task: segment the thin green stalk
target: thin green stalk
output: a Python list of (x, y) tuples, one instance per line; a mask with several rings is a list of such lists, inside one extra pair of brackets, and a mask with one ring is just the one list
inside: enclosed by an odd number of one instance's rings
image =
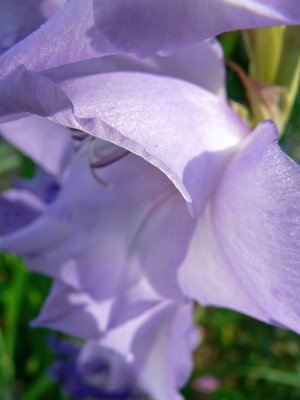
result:
[(1, 389), (0, 396), (0, 400), (12, 400), (13, 396), (12, 397), (12, 392), (14, 376), (14, 369), (12, 361), (8, 353), (2, 331), (0, 329), (0, 385)]
[(23, 297), (25, 293), (25, 288), (27, 280), (27, 272), (24, 267), (23, 263), (20, 258), (13, 256), (5, 254), (4, 257), (5, 263), (12, 272), (12, 278), (8, 292), (5, 307), (5, 320), (6, 324), (5, 335), (5, 339), (7, 351), (9, 355), (13, 361), (15, 354), (16, 341), (18, 333), (19, 316), (21, 311), (22, 305)]

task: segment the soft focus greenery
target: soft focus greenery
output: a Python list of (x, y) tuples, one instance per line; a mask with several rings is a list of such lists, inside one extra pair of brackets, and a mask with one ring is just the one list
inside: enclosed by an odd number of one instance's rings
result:
[[(247, 317), (228, 310), (204, 309), (197, 307), (195, 317), (201, 336), (201, 345), (195, 355), (195, 369), (192, 379), (183, 391), (186, 399), (199, 400), (298, 400), (300, 396), (300, 338), (295, 334), (279, 328), (271, 327)], [(59, 392), (59, 388), (48, 378), (47, 371), (53, 360), (53, 356), (47, 344), (47, 337), (54, 332), (40, 329), (32, 329), (27, 325), (37, 314), (49, 290), (50, 282), (47, 278), (28, 273), (24, 267), (22, 260), (12, 255), (0, 255), (0, 400), (61, 400), (66, 399)], [(14, 176), (31, 177), (34, 166), (30, 161), (19, 154), (4, 142), (0, 142), (0, 190), (9, 187), (11, 180)], [(300, 96), (298, 95), (290, 120), (281, 139), (282, 146), (296, 161), (300, 162)], [(248, 61), (241, 37), (238, 33), (224, 34), (221, 39), (224, 47), (226, 56), (247, 71)], [(232, 69), (228, 68), (228, 91), (230, 98), (238, 102), (248, 109), (243, 86), (238, 76)], [(215, 380), (217, 389), (210, 392), (195, 388), (198, 378), (207, 376)]]

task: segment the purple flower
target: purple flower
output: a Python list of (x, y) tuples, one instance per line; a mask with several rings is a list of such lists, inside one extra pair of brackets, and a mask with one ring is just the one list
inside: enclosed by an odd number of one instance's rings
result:
[[(294, 287), (297, 286), (299, 233), (298, 219), (299, 169), (276, 145), (276, 128), (269, 122), (264, 122), (251, 136), (241, 121), (223, 102), (199, 87), (180, 80), (139, 73), (123, 72), (91, 75), (60, 82), (60, 87), (45, 79), (48, 96), (35, 103), (30, 97), (15, 99), (30, 105), (32, 110), (42, 107), (46, 113), (60, 102), (66, 106), (56, 113), (52, 113), (51, 119), (62, 122), (116, 144), (133, 153), (97, 171), (110, 188), (102, 187), (91, 174), (88, 154), (98, 151), (101, 160), (101, 142), (87, 142), (78, 153), (61, 194), (49, 212), (29, 228), (3, 240), (1, 247), (22, 254), (31, 268), (51, 275), (76, 288), (83, 288), (97, 299), (114, 297), (122, 285), (130, 284), (140, 269), (145, 273), (159, 293), (178, 299), (182, 297), (182, 292), (204, 304), (213, 304), (236, 309), (268, 322), (276, 322), (298, 331), (298, 309)], [(29, 72), (19, 71), (19, 86), (26, 85)], [(187, 202), (194, 219), (190, 217), (183, 200)]]
[(107, 348), (95, 343), (90, 342), (82, 346), (69, 342), (58, 339), (51, 338), (50, 343), (53, 350), (56, 354), (57, 359), (51, 367), (50, 372), (51, 377), (60, 384), (65, 394), (75, 400), (91, 398), (102, 400), (122, 399), (126, 400), (146, 400), (146, 396), (142, 394), (140, 390), (134, 385), (134, 376), (128, 364), (119, 354)]
[[(203, 89), (183, 81), (146, 74), (125, 73), (106, 73), (81, 77), (65, 82), (64, 91), (58, 94), (66, 99), (67, 92), (74, 103), (71, 108), (58, 113), (57, 122), (62, 118), (74, 122), (74, 127), (98, 135), (133, 152), (101, 168), (92, 168), (110, 187), (106, 188), (97, 181), (91, 172), (91, 162), (96, 164), (108, 152), (114, 161), (116, 148), (101, 141), (85, 141), (74, 159), (61, 193), (57, 200), (43, 217), (27, 229), (3, 240), (1, 248), (22, 253), (31, 268), (63, 280), (67, 284), (75, 288), (84, 288), (89, 294), (98, 299), (114, 297), (120, 290), (120, 285), (126, 288), (135, 278), (141, 266), (161, 294), (182, 299), (182, 294), (177, 282), (177, 271), (184, 260), (195, 225), (227, 164), (248, 131), (236, 115), (221, 101)], [(202, 56), (197, 65), (205, 72), (210, 66)], [(2, 125), (3, 132), (13, 131), (16, 121)], [(212, 82), (215, 91), (222, 92), (222, 79), (217, 89), (212, 79), (206, 82), (207, 87)], [(187, 211), (184, 199), (197, 220), (193, 220)], [(53, 104), (50, 89), (45, 106)], [(159, 235), (166, 238), (166, 244), (159, 250), (161, 242)], [(57, 100), (58, 87), (51, 84)], [(216, 57), (221, 72), (216, 76), (222, 76), (223, 68)], [(162, 71), (168, 72), (168, 63), (164, 63)], [(216, 134), (212, 136), (212, 127), (216, 128)], [(202, 48), (210, 48), (206, 42)], [(210, 50), (214, 55), (214, 44)], [(191, 63), (192, 70), (197, 63)], [(148, 239), (154, 236), (157, 240)]]
[[(40, 316), (34, 325), (44, 325), (76, 335), (88, 340), (93, 340), (125, 357), (139, 386), (159, 399), (178, 399), (177, 391), (185, 382), (191, 372), (192, 364), (191, 354), (197, 340), (192, 323), (192, 308), (182, 300), (178, 303), (163, 297), (156, 293), (136, 267), (118, 264), (118, 258), (123, 254), (117, 254), (116, 260), (108, 259), (110, 271), (98, 269), (98, 253), (93, 251), (94, 241), (91, 234), (91, 243), (84, 242), (79, 246), (83, 250), (82, 257), (71, 269), (59, 261), (56, 265), (49, 260), (53, 268), (58, 267), (58, 279), (66, 284), (56, 282)], [(8, 251), (9, 241), (19, 243), (18, 235), (33, 258), (41, 249), (39, 245), (46, 246), (42, 252), (46, 257), (48, 245), (54, 245), (53, 251), (60, 256), (59, 243), (63, 248), (68, 249), (67, 240), (74, 241), (74, 235), (86, 234), (90, 218), (95, 219), (88, 203), (95, 196), (95, 205), (99, 211), (108, 200), (100, 201), (104, 191), (117, 199), (121, 194), (119, 186), (114, 189), (103, 187), (98, 180), (102, 178), (102, 171), (132, 157), (138, 160), (145, 172), (140, 178), (141, 184), (148, 175), (149, 187), (146, 193), (151, 193), (152, 188), (163, 181), (163, 177), (151, 184), (153, 166), (142, 166), (145, 162), (124, 152), (120, 154), (116, 153), (116, 146), (110, 145), (99, 140), (92, 142), (83, 136), (87, 143), (78, 142), (79, 148), (70, 167), (63, 167), (64, 174), (59, 166), (69, 153), (68, 134), (60, 127), (43, 120), (27, 118), (21, 126), (31, 140), (32, 144), (22, 142), (22, 136), (13, 133), (20, 121), (10, 123), (2, 126), (6, 136), (18, 147), (32, 153), (32, 157), (36, 159), (47, 150), (50, 134), (52, 146), (56, 151), (57, 156), (49, 166), (47, 157), (40, 159), (43, 164), (53, 171), (57, 171), (56, 175), (61, 177), (61, 192), (40, 218), (23, 229), (16, 229), (16, 234), (8, 235), (1, 243)], [(83, 232), (72, 226), (66, 232), (65, 239), (60, 236), (63, 232), (58, 222), (54, 222), (53, 229), (49, 226), (44, 226), (44, 218), (51, 216), (52, 210), (64, 193), (81, 210), (80, 214), (87, 225)], [(75, 386), (73, 366), (68, 364), (62, 364), (60, 370), (67, 380), (69, 389), (79, 390), (82, 395), (88, 393), (81, 386)], [(35, 238), (36, 245), (30, 251), (30, 230), (41, 223), (47, 231)], [(143, 216), (147, 210), (141, 203), (146, 195), (143, 192), (131, 207), (134, 213), (136, 204)], [(82, 279), (82, 284), (76, 286), (76, 274), (87, 267), (85, 275), (89, 280)], [(95, 173), (101, 175), (96, 179), (91, 172), (91, 148), (96, 159)], [(126, 172), (130, 178), (138, 164), (130, 162)], [(115, 250), (114, 243), (107, 241), (108, 247), (106, 251), (109, 258)], [(99, 232), (105, 229), (103, 219), (95, 229)], [(67, 182), (72, 182), (74, 175), (77, 181), (73, 191)], [(120, 182), (126, 191), (127, 177), (123, 176)], [(77, 180), (74, 167), (79, 169), (81, 182)], [(118, 269), (111, 274), (112, 261)], [(106, 215), (105, 208), (101, 213), (101, 220)], [(131, 234), (125, 230), (130, 226), (124, 226), (124, 235)], [(43, 140), (36, 134), (43, 131)], [(76, 198), (79, 194), (83, 194), (78, 203)], [(116, 221), (118, 230), (122, 220)], [(170, 187), (170, 183), (166, 179), (165, 186)], [(79, 139), (79, 132), (72, 135)], [(133, 230), (137, 224), (133, 219)], [(123, 207), (118, 214), (122, 217)], [(121, 237), (118, 245), (123, 246)], [(94, 193), (89, 197), (89, 189)], [(78, 184), (84, 190), (78, 190)], [(11, 206), (11, 210), (15, 213), (15, 208)], [(155, 176), (162, 174), (155, 171)], [(89, 283), (95, 282), (94, 288)], [(161, 193), (158, 186), (156, 192)], [(66, 217), (62, 215), (62, 223)], [(164, 358), (159, 359), (164, 352)], [(52, 131), (47, 130), (51, 125)], [(128, 282), (124, 275), (128, 275)], [(34, 268), (29, 259), (30, 266)]]
[[(110, 226), (112, 220), (109, 211), (113, 202), (122, 196), (122, 190), (125, 196), (124, 203), (118, 212), (120, 219), (115, 216), (114, 219), (120, 225), (124, 224), (124, 238), (128, 237), (128, 231), (132, 224), (132, 233), (133, 237), (137, 234), (137, 230), (139, 225), (153, 206), (153, 202), (157, 202), (156, 197), (164, 196), (164, 192), (171, 190), (173, 192), (173, 186), (169, 180), (157, 170), (137, 157), (126, 157), (99, 171), (95, 168), (95, 173), (100, 175), (109, 171), (113, 168), (113, 177), (107, 177), (108, 182), (117, 180), (118, 184), (114, 185), (108, 190), (104, 190), (91, 174), (90, 162), (89, 158), (92, 150), (96, 153), (92, 156), (97, 159), (97, 150), (99, 153), (100, 160), (103, 156), (103, 152), (112, 152), (112, 161), (114, 158), (114, 146), (105, 146), (103, 142), (99, 141), (89, 142), (84, 142), (74, 161), (73, 166), (74, 171), (69, 176), (60, 198), (66, 197), (66, 207), (69, 207), (68, 203), (71, 201), (72, 214), (77, 213), (80, 209), (79, 217), (83, 216), (83, 222), (89, 218), (94, 225), (95, 233), (102, 231), (107, 250), (101, 257), (108, 257), (109, 261), (103, 258), (101, 263), (99, 256), (99, 248), (96, 243), (102, 239), (92, 240), (93, 245), (85, 245), (86, 241), (88, 237), (85, 232), (87, 228), (83, 225), (82, 232), (76, 228), (71, 224), (60, 231), (56, 225), (60, 221), (49, 219), (50, 224), (54, 223), (53, 232), (56, 232), (55, 237), (60, 235), (66, 228), (65, 235), (71, 234), (70, 241), (74, 242), (73, 233), (83, 235), (82, 239), (79, 237), (75, 240), (81, 242), (80, 246), (89, 257), (90, 261), (85, 263), (94, 269), (93, 265), (99, 263), (105, 265), (109, 268), (112, 263), (116, 266), (115, 276), (109, 277), (108, 283), (112, 282), (113, 288), (112, 294), (119, 288), (119, 282), (123, 282), (123, 263), (122, 259), (118, 259), (118, 251), (116, 255), (117, 259), (112, 262), (111, 255), (111, 245), (116, 249), (118, 245), (115, 237), (107, 235), (104, 225), (105, 219)], [(137, 62), (137, 60), (128, 58), (109, 59), (108, 66), (110, 69), (112, 63), (116, 68), (121, 62), (129, 68), (141, 66), (143, 68), (157, 73), (164, 74), (168, 73), (192, 80), (200, 84), (203, 78), (206, 87), (210, 88), (221, 96), (224, 97), (224, 88), (223, 84), (224, 76), (224, 71), (221, 56), (220, 47), (214, 42), (206, 42), (196, 47), (188, 49), (166, 58), (157, 58), (144, 62)], [(56, 175), (62, 169), (66, 162), (65, 157), (64, 143), (60, 146), (60, 137), (63, 142), (66, 136), (63, 134), (66, 128), (48, 122), (48, 126), (41, 126), (42, 123), (47, 124), (41, 118), (33, 117), (0, 125), (1, 129), (5, 136), (7, 138), (28, 154), (31, 153), (33, 158), (47, 170)], [(208, 110), (207, 115), (214, 124), (214, 116), (218, 114), (218, 110), (220, 110), (220, 124), (224, 119), (228, 119), (228, 130), (232, 126), (236, 131), (235, 124), (240, 127), (241, 123), (233, 113), (223, 104), (204, 91), (199, 89), (198, 97), (200, 109), (193, 105), (193, 102), (188, 99), (189, 94), (187, 92), (187, 101), (182, 102), (187, 104), (181, 109), (178, 121), (174, 121), (173, 128), (169, 125), (168, 117), (166, 114), (166, 121), (162, 121), (161, 126), (157, 125), (157, 132), (154, 134), (163, 137), (165, 131), (169, 129), (169, 135), (171, 140), (165, 139), (168, 146), (170, 146), (177, 147), (177, 140), (181, 138), (176, 136), (176, 130), (172, 134), (172, 129), (181, 130), (180, 126), (182, 126), (183, 132), (188, 129), (190, 124), (187, 106), (191, 104), (194, 115), (201, 123), (201, 106)], [(129, 74), (122, 75), (112, 74), (100, 74), (79, 78), (75, 78), (74, 82), (79, 85), (87, 83), (87, 86), (83, 91), (78, 85), (78, 91), (82, 95), (88, 94), (87, 88), (97, 88), (101, 82), (105, 83), (110, 93), (108, 77), (120, 79), (132, 88), (127, 92), (127, 87), (121, 88), (123, 95), (123, 101), (127, 101), (126, 98), (133, 102), (132, 106), (137, 107), (136, 112), (132, 109), (127, 108), (128, 114), (121, 117), (129, 122), (128, 116), (130, 111), (131, 119), (137, 111), (136, 117), (139, 117), (139, 98), (135, 98), (130, 94), (135, 84), (140, 78), (143, 85), (143, 79), (150, 80), (148, 86), (152, 87), (152, 80), (157, 86), (149, 89), (156, 91), (153, 94), (155, 100), (149, 99), (153, 106), (158, 100), (172, 112), (173, 105), (164, 104), (165, 102), (164, 98), (160, 98), (160, 93), (164, 91), (163, 87), (159, 87), (165, 80), (149, 76), (151, 75)], [(153, 146), (158, 150), (158, 155), (153, 154), (153, 161), (160, 164), (164, 171), (173, 175), (176, 180), (176, 185), (181, 186), (184, 191), (180, 176), (185, 168), (185, 158), (189, 150), (196, 144), (195, 155), (199, 154), (197, 148), (201, 151), (201, 140), (202, 131), (199, 125), (197, 134), (193, 139), (193, 143), (187, 147), (186, 155), (183, 154), (182, 160), (178, 159), (178, 167), (176, 166), (177, 171), (168, 171), (168, 167), (163, 159), (159, 159), (164, 151), (162, 145), (159, 149), (156, 145), (154, 136)], [(75, 257), (71, 270), (75, 272), (66, 273), (69, 277), (66, 283), (77, 286), (73, 280), (78, 279), (83, 283), (82, 280), (88, 279), (91, 283), (88, 285), (97, 284), (96, 291), (102, 293), (93, 276), (93, 272), (90, 274), (83, 273), (85, 277), (77, 277), (78, 273), (76, 264), (81, 265), (82, 256), (74, 265)], [(58, 261), (49, 259), (50, 264), (54, 261), (54, 265), (48, 268), (48, 262), (37, 262), (39, 272), (42, 264), (45, 264), (45, 271), (53, 276), (60, 276), (64, 270), (70, 268), (64, 266), (66, 261), (69, 265), (68, 259)], [(175, 80), (166, 79), (166, 87), (170, 97), (173, 102), (172, 85), (178, 86), (177, 92), (179, 97), (184, 94), (181, 90), (182, 85), (197, 92), (197, 88)], [(121, 176), (118, 170), (118, 164), (123, 162), (128, 165), (128, 171), (136, 169), (136, 163), (140, 163), (145, 175), (141, 174), (134, 176), (133, 172), (127, 174), (128, 178), (122, 176), (123, 168), (121, 164)], [(98, 99), (92, 95), (88, 103), (83, 96), (82, 104), (93, 106), (93, 100), (97, 104), (98, 102), (103, 103), (103, 109), (107, 108), (102, 99)], [(224, 142), (225, 148), (227, 140), (229, 147), (238, 140), (234, 133), (228, 135)], [(145, 126), (145, 133), (154, 127), (151, 120), (153, 112), (149, 108), (150, 114), (144, 119), (150, 123), (149, 127)], [(49, 236), (50, 228), (46, 227), (46, 234), (42, 236), (38, 233), (40, 240), (44, 240), (50, 245)], [(108, 287), (106, 276), (110, 275), (104, 268), (103, 273), (104, 280), (100, 275), (98, 280), (105, 282), (106, 287)], [(114, 103), (115, 101), (111, 94), (103, 92), (103, 99), (106, 98)], [(49, 90), (47, 98), (41, 97), (46, 100), (47, 106), (51, 104), (51, 96)], [(57, 98), (55, 92), (60, 89), (55, 85), (53, 103), (57, 104)], [(83, 208), (89, 202), (88, 216), (84, 215)], [(64, 245), (66, 240), (62, 237), (54, 239)], [(120, 234), (120, 250), (124, 249), (123, 238)], [(187, 66), (183, 67), (183, 61), (190, 57), (190, 62)], [(199, 69), (205, 72), (200, 78), (195, 72)], [(64, 118), (74, 118), (67, 109)], [(34, 250), (27, 249), (30, 253), (39, 254), (38, 247)], [(208, 109), (212, 107), (216, 107), (216, 114), (212, 114)], [(138, 197), (136, 191), (135, 186), (141, 187), (141, 192)], [(138, 90), (137, 95), (145, 98), (143, 91)], [(30, 241), (25, 232), (25, 247)], [(103, 68), (107, 68), (107, 62), (97, 65)], [(215, 71), (214, 78), (210, 77), (209, 70)], [(77, 191), (78, 185), (84, 187), (85, 191)], [(233, 124), (227, 116), (227, 113), (233, 116)], [(131, 186), (133, 191), (130, 199), (128, 191)], [(18, 90), (18, 98), (26, 93)], [(213, 103), (205, 105), (206, 98)], [(96, 266), (96, 272), (102, 274), (101, 270)], [(174, 105), (177, 108), (181, 108), (180, 102)], [(145, 184), (145, 177), (149, 183), (148, 189)], [(60, 208), (60, 202), (57, 202), (55, 207)], [(156, 105), (157, 110), (155, 113), (160, 110), (160, 105)], [(59, 249), (57, 248), (54, 253), (59, 255)], [(220, 161), (220, 167), (222, 164), (221, 157), (217, 157)], [(99, 120), (99, 129), (103, 123)], [(63, 224), (64, 218), (58, 218)], [(177, 280), (174, 274), (172, 281)], [(137, 214), (138, 207), (142, 210)], [(38, 223), (44, 224), (44, 219)], [(49, 216), (54, 215), (51, 210)], [(104, 202), (97, 200), (103, 198)], [(112, 232), (110, 227), (107, 232)], [(108, 105), (108, 111), (112, 106)], [(5, 247), (5, 241), (1, 244)], [(91, 246), (95, 251), (91, 252)], [(127, 219), (122, 223), (124, 217)], [(131, 221), (129, 226), (127, 220)], [(168, 258), (169, 249), (166, 254)], [(195, 49), (199, 53), (194, 53)], [(137, 75), (138, 80), (134, 80)], [(118, 92), (115, 97), (119, 97)], [(205, 98), (200, 98), (202, 94)], [(29, 96), (24, 96), (24, 101), (25, 99)], [(211, 145), (214, 146), (213, 139)], [(180, 229), (177, 234), (180, 235)], [(14, 104), (17, 100), (15, 97)], [(167, 85), (171, 85), (169, 89)], [(22, 133), (26, 130), (26, 134)], [(116, 230), (120, 229), (116, 226)], [(34, 239), (31, 243), (35, 243)], [(42, 246), (45, 249), (44, 243)]]
[[(55, 277), (54, 287), (36, 324), (44, 324), (95, 342), (124, 356), (142, 389), (158, 400), (180, 400), (178, 392), (191, 371), (191, 354), (196, 342), (192, 318), (191, 300), (238, 310), (261, 320), (299, 331), (299, 308), (297, 294), (299, 283), (299, 214), (300, 176), (299, 167), (282, 152), (276, 143), (277, 131), (272, 122), (263, 122), (253, 133), (225, 103), (224, 70), (220, 49), (214, 41), (199, 41), (217, 33), (231, 29), (297, 22), (300, 15), (295, 1), (288, 4), (274, 0), (270, 6), (257, 1), (216, 1), (212, 2), (188, 1), (143, 2), (87, 1), (73, 0), (36, 32), (4, 54), (0, 60), (2, 75), (0, 83), (0, 116), (6, 123), (0, 126), (1, 132), (13, 141), (14, 132), (28, 131), (16, 139), (15, 144), (31, 150), (39, 143), (32, 157), (60, 179), (61, 192), (40, 216), (23, 228), (18, 226), (1, 240), (0, 249), (15, 252), (24, 257), (30, 269)], [(72, 127), (78, 150), (65, 160), (65, 140), (61, 144), (59, 130), (65, 131)], [(42, 141), (39, 135), (44, 128), (37, 125), (47, 123), (51, 124)], [(134, 55), (154, 55), (143, 61)], [(189, 5), (182, 13), (182, 4)]]
[[(192, 352), (198, 342), (198, 331), (193, 327), (192, 318), (192, 304), (176, 302), (158, 296), (149, 285), (146, 280), (141, 280), (133, 286), (109, 307), (108, 301), (95, 301), (81, 291), (74, 290), (56, 281), (39, 317), (32, 325), (37, 326), (45, 326), (78, 335), (87, 340), (88, 356), (88, 362), (97, 361), (99, 354), (105, 350), (116, 355), (116, 370), (110, 381), (110, 388), (116, 390), (120, 384), (124, 385), (128, 380), (128, 372), (136, 385), (144, 392), (157, 399), (182, 399), (177, 390), (184, 385), (192, 370)], [(101, 333), (102, 324), (105, 316), (111, 315), (110, 327)]]

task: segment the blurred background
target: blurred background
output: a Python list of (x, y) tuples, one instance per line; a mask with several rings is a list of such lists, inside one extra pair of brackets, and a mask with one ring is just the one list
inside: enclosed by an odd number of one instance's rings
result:
[[(195, 369), (190, 381), (183, 390), (184, 398), (194, 400), (298, 400), (300, 396), (300, 339), (297, 335), (283, 329), (271, 327), (247, 317), (231, 311), (211, 308), (196, 307), (195, 320), (198, 324), (202, 341), (195, 354)], [(0, 254), (0, 400), (68, 400), (51, 377), (51, 369), (56, 357), (49, 344), (53, 338), (61, 336), (53, 331), (29, 328), (30, 321), (37, 315), (52, 283), (48, 278), (28, 273), (21, 259), (12, 255)], [(226, 59), (231, 60), (227, 67), (227, 87), (232, 106), (253, 125), (263, 117), (273, 117), (281, 127), (282, 133), (280, 143), (287, 153), (300, 163), (300, 97), (297, 93), (298, 81), (293, 86), (292, 106), (284, 115), (278, 110), (253, 109), (253, 104), (259, 104), (262, 85), (252, 84), (258, 79), (271, 89), (278, 86), (278, 82), (261, 72), (255, 62), (255, 40), (262, 40), (256, 37), (245, 37), (237, 31), (220, 37)], [(35, 168), (33, 162), (20, 154), (4, 141), (0, 141), (0, 190), (8, 189), (15, 177), (29, 178), (33, 176)], [(291, 113), (287, 123), (287, 116)]]

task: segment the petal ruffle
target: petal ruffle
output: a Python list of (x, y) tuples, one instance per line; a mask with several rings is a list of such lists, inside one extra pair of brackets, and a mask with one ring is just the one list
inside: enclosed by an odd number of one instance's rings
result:
[(92, 0), (70, 0), (66, 5), (35, 32), (21, 42), (14, 46), (2, 55), (0, 62), (1, 70), (0, 79), (21, 65), (32, 71), (41, 71), (61, 65), (96, 57), (115, 53), (114, 48), (110, 45), (108, 40), (100, 33), (96, 32), (94, 36), (101, 45), (103, 49), (100, 53), (92, 47), (89, 33), (94, 25), (93, 8), (93, 4)]
[[(186, 201), (191, 205), (191, 210), (195, 213), (200, 213), (221, 172), (231, 156), (233, 150), (249, 131), (244, 124), (225, 103), (205, 90), (186, 82), (171, 78), (154, 76), (149, 74), (133, 73), (107, 73), (79, 78), (65, 82), (59, 87), (49, 79), (21, 69), (11, 76), (11, 82), (3, 82), (3, 88), (0, 99), (6, 114), (24, 111), (46, 116), (59, 123), (84, 131), (120, 146), (142, 157), (163, 171), (181, 192)], [(190, 164), (189, 174), (183, 175), (186, 164), (194, 158), (195, 162)], [(45, 92), (49, 95), (45, 98), (39, 96)], [(203, 194), (199, 196), (200, 189)]]
[[(292, 0), (284, 2), (280, 0), (274, 0), (267, 2), (260, 0), (183, 0), (147, 0), (143, 1), (135, 0), (125, 0), (121, 2), (117, 0), (94, 0), (95, 20), (96, 28), (118, 49), (123, 52), (134, 53), (140, 56), (145, 57), (157, 52), (164, 53), (169, 53), (184, 45), (197, 43), (202, 40), (230, 30), (246, 29), (279, 25), (300, 24), (300, 14), (298, 0)], [(99, 52), (102, 47), (98, 45)], [(98, 46), (96, 40), (94, 46)]]
[(87, 60), (53, 68), (43, 74), (59, 84), (65, 80), (77, 78), (82, 76), (93, 75), (108, 72), (124, 72), (128, 71), (148, 73), (173, 77), (196, 84), (212, 92), (221, 98), (225, 99), (225, 68), (222, 48), (216, 39), (209, 39), (195, 45), (185, 47), (170, 55), (162, 57), (158, 55), (145, 59), (141, 59), (133, 55), (117, 55), (109, 56)]
[(287, 327), (300, 333), (300, 313), (298, 295), (300, 284), (299, 256), (300, 246), (300, 216), (299, 212), (300, 190), (300, 174), (299, 167), (283, 153), (275, 142), (277, 137), (276, 128), (271, 122), (264, 122), (249, 138), (247, 143), (229, 165), (216, 192), (199, 222), (190, 245), (190, 250), (182, 267), (179, 272), (180, 281), (185, 293), (201, 303), (226, 307), (237, 310), (267, 322)]
[(109, 321), (112, 305), (112, 301), (98, 303), (89, 296), (89, 294), (83, 291), (77, 291), (58, 281), (54, 281), (52, 289), (43, 306), (38, 317), (30, 323), (34, 327), (47, 327), (53, 329), (58, 330), (67, 334), (79, 337), (85, 340), (97, 340), (100, 334), (107, 328)]
[[(77, 290), (57, 280), (54, 281), (51, 291), (37, 318), (32, 323), (33, 326), (40, 326), (58, 330), (81, 338), (85, 340), (98, 340), (105, 332), (116, 329), (129, 321), (134, 320), (157, 306), (162, 302), (162, 298), (156, 293), (145, 278), (139, 280), (131, 287), (121, 293), (116, 293), (112, 298), (98, 301), (91, 297), (84, 287)], [(78, 323), (78, 321), (85, 321), (85, 323)]]
[[(155, 208), (175, 194), (179, 196), (173, 185), (160, 171), (136, 156), (129, 154), (119, 161), (95, 171), (103, 181), (108, 183), (110, 187), (104, 187), (92, 176), (88, 155), (92, 147), (85, 146), (74, 161), (70, 175), (57, 199), (40, 219), (26, 228), (2, 239), (0, 246), (2, 250), (13, 251), (24, 257), (30, 269), (56, 277), (74, 288), (83, 289), (91, 296), (99, 300), (107, 299), (123, 292), (139, 278), (144, 261), (136, 244), (139, 233)], [(160, 247), (160, 237), (152, 245)], [(144, 240), (150, 243), (148, 236), (144, 234)]]
[[(46, 326), (87, 339), (95, 341), (95, 351), (99, 345), (107, 351), (113, 350), (126, 362), (128, 369), (132, 371), (138, 387), (158, 400), (177, 400), (182, 399), (178, 392), (190, 375), (192, 368), (192, 353), (198, 342), (198, 333), (193, 325), (192, 312), (192, 304), (176, 303), (161, 299), (154, 295), (152, 305), (148, 307), (138, 314), (103, 332), (103, 323), (111, 311), (110, 306), (92, 300), (82, 292), (76, 292), (68, 289), (63, 285), (56, 283), (53, 290), (44, 307), (41, 316), (34, 322), (34, 326)], [(120, 382), (119, 370), (117, 368), (110, 377), (112, 386)], [(142, 299), (144, 295), (139, 287), (136, 302)], [(90, 357), (88, 351), (83, 360)], [(128, 303), (123, 308), (126, 310)], [(93, 356), (97, 357), (97, 351)], [(92, 343), (89, 348), (93, 348)]]
[(162, 302), (137, 318), (109, 332), (100, 340), (100, 344), (109, 348), (123, 355), (130, 363), (136, 375), (139, 386), (152, 397), (158, 400), (178, 400), (183, 398), (177, 393), (186, 381), (192, 369), (192, 353), (198, 341), (197, 334), (192, 322), (192, 305), (167, 302)]
[(119, 53), (132, 53), (143, 57), (152, 55), (156, 53), (170, 53), (182, 46), (196, 44), (202, 40), (216, 35), (224, 31), (278, 25), (299, 24), (300, 14), (297, 0), (286, 2), (279, 0), (273, 0), (271, 4), (265, 4), (260, 0), (213, 0), (209, 1), (189, 0), (182, 1), (174, 0), (146, 0), (142, 2), (134, 0), (73, 0), (68, 2), (66, 6), (37, 31), (2, 57), (0, 77), (3, 77), (21, 64), (33, 71), (40, 71), (81, 60)]

